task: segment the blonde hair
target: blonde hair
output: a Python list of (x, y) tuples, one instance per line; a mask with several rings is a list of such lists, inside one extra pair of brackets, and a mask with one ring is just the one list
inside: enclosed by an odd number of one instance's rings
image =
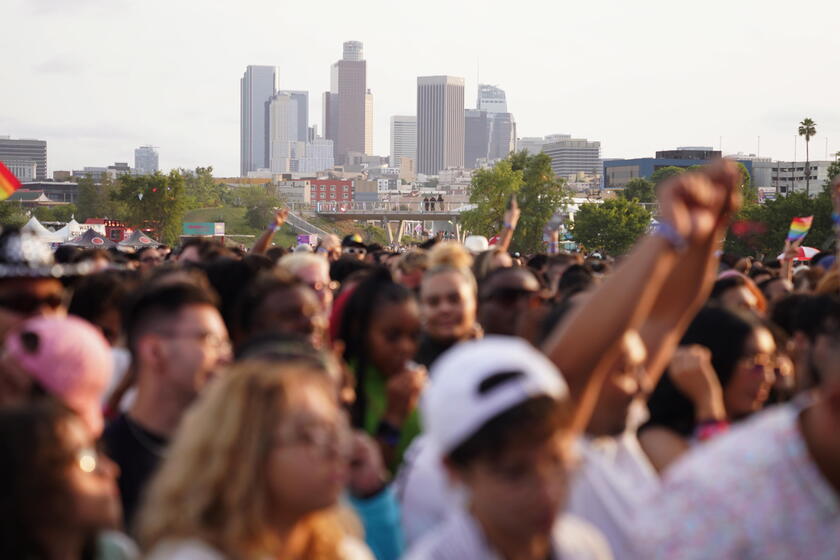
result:
[(277, 267), (295, 275), (302, 269), (312, 266), (318, 266), (323, 268), (328, 271), (329, 269), (329, 264), (326, 258), (312, 253), (294, 253), (283, 256), (278, 262)]
[(459, 243), (452, 241), (449, 241), (436, 244), (429, 252), (428, 261), (428, 268), (430, 269), (442, 266), (447, 266), (462, 269), (469, 269), (472, 265), (473, 259), (467, 250)]
[[(268, 523), (269, 496), (265, 466), (277, 425), (286, 417), (289, 394), (306, 384), (322, 385), (329, 395), (335, 394), (324, 375), (301, 364), (281, 365), (258, 361), (247, 361), (231, 367), (222, 378), (213, 383), (185, 416), (169, 449), (166, 460), (152, 482), (139, 517), (138, 536), (144, 548), (149, 549), (167, 539), (199, 538), (231, 558), (243, 559), (278, 553), (276, 540)], [(339, 544), (346, 534), (339, 512), (335, 509), (312, 514), (305, 520), (308, 537), (305, 557), (338, 558)]]

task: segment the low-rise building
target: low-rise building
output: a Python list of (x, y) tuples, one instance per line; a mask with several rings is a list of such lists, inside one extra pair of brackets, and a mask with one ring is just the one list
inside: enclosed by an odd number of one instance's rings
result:
[(354, 200), (354, 181), (350, 180), (324, 179), (315, 179), (310, 181), (310, 199), (312, 203), (323, 202), (349, 202)]

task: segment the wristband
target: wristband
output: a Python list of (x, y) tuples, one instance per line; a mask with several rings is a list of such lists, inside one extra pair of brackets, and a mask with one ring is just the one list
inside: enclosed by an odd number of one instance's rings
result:
[(695, 438), (699, 441), (705, 441), (728, 431), (729, 423), (724, 420), (707, 420), (697, 424), (694, 433)]
[(277, 226), (276, 222), (271, 222), (273, 223), (268, 224), (267, 229), (272, 232), (276, 231), (276, 230), (278, 226)]
[(661, 237), (671, 245), (675, 251), (682, 252), (686, 249), (688, 244), (684, 237), (670, 224), (666, 222), (659, 222), (653, 231), (653, 235)]
[(835, 226), (840, 226), (840, 213), (834, 212), (832, 212), (832, 221)]
[(514, 228), (512, 224), (507, 222), (506, 221), (503, 225), (503, 228), (509, 230), (513, 230)]
[(377, 429), (376, 436), (386, 444), (392, 447), (396, 447), (399, 443), (402, 435), (400, 429), (383, 420), (379, 422)]

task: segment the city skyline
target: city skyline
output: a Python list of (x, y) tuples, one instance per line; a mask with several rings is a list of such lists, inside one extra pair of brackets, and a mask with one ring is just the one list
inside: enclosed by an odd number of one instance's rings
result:
[[(840, 110), (834, 100), (840, 81), (831, 71), (840, 38), (831, 28), (840, 11), (837, 4), (805, 0), (796, 7), (810, 17), (807, 33), (781, 14), (754, 0), (740, 3), (707, 2), (686, 27), (665, 19), (674, 9), (662, 1), (602, 6), (543, 4), (540, 19), (530, 11), (477, 9), (488, 4), (466, 1), (457, 5), (435, 1), (389, 7), (387, 23), (370, 16), (381, 1), (332, 6), (327, 18), (314, 6), (249, 1), (247, 10), (153, 0), (141, 7), (122, 0), (106, 3), (90, 0), (74, 2), (12, 0), (0, 8), (4, 20), (35, 23), (45, 40), (33, 43), (26, 25), (12, 26), (0, 40), (0, 54), (7, 79), (16, 86), (0, 90), (0, 134), (48, 141), (50, 171), (129, 160), (135, 146), (151, 143), (161, 148), (161, 169), (213, 165), (218, 175), (238, 175), (239, 78), (247, 65), (265, 64), (279, 67), (278, 89), (308, 91), (311, 98), (309, 124), (321, 123), (319, 95), (329, 89), (329, 68), (346, 40), (364, 42), (368, 88), (375, 93), (373, 152), (388, 156), (390, 116), (414, 114), (418, 75), (463, 75), (469, 109), (479, 82), (498, 86), (507, 93), (508, 110), (516, 116), (518, 137), (536, 137), (559, 133), (601, 141), (603, 158), (631, 158), (682, 145), (711, 145), (726, 152), (756, 153), (760, 138), (760, 155), (782, 160), (804, 159), (805, 141), (796, 137), (796, 124), (807, 116), (817, 121), (817, 136), (810, 141), (811, 159), (825, 159), (827, 137), (829, 153), (840, 150)], [(808, 87), (779, 87), (795, 75), (809, 75)], [(68, 26), (76, 30), (73, 42), (59, 39)], [(317, 22), (318, 41), (311, 41), (312, 28), (302, 21)], [(448, 16), (443, 22), (433, 16), (445, 6)], [(434, 42), (427, 33), (405, 33), (435, 28)], [(62, 97), (54, 99), (55, 85), (62, 84)], [(563, 36), (557, 35), (557, 21), (563, 21)]]

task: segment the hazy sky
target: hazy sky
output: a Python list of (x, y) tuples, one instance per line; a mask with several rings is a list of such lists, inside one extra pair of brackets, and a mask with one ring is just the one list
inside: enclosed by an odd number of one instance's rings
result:
[(616, 1), (510, 0), (274, 0), (206, 1), (179, 0), (0, 0), (0, 134), (47, 139), (49, 171), (126, 161), (133, 165), (133, 149), (143, 143), (159, 146), (161, 168), (213, 165), (218, 176), (239, 174), (239, 80), (248, 64), (276, 65), (280, 70), (280, 88), (310, 91), (310, 120), (321, 128), (321, 93), (329, 87), (329, 65), (340, 57), (343, 40), (363, 40), (368, 67), (368, 84), (374, 95), (374, 152), (389, 155), (389, 116), (415, 113), (417, 75), (447, 74), (466, 77), (466, 107), (475, 105), (477, 77), (505, 89), (521, 137), (565, 133), (602, 142), (602, 157), (645, 157), (660, 149), (689, 145), (722, 145), (724, 152), (755, 152), (759, 135), (762, 155), (791, 160), (796, 143), (800, 159), (804, 159), (804, 140), (795, 141), (797, 123), (806, 116), (817, 121), (818, 134), (811, 142), (811, 159), (825, 159), (827, 137), (831, 154), (840, 150), (840, 3), (836, 0), (736, 0), (687, 3), (661, 0)]

